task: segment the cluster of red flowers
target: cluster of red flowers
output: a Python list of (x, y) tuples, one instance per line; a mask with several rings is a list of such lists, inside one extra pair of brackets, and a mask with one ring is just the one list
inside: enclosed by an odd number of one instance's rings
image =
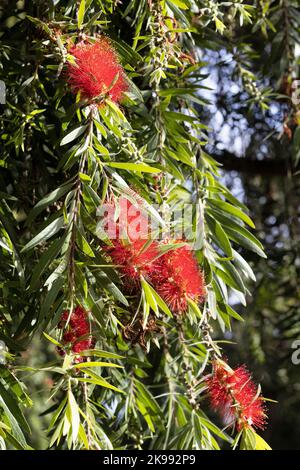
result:
[[(85, 310), (82, 306), (77, 306), (70, 315), (70, 311), (64, 311), (62, 315), (61, 320), (59, 324), (59, 328), (64, 330), (62, 341), (63, 345), (70, 345), (70, 348), (73, 353), (79, 353), (85, 350), (91, 349), (94, 344), (94, 340), (90, 333), (90, 328), (87, 316), (87, 312)], [(58, 347), (58, 351), (61, 356), (65, 355), (65, 351)], [(81, 362), (84, 360), (82, 357), (78, 357), (75, 362)]]
[(186, 310), (188, 306), (188, 298), (196, 302), (204, 298), (205, 294), (205, 290), (204, 277), (192, 252), (188, 245), (181, 246), (182, 240), (174, 240), (171, 244), (181, 244), (178, 248), (171, 249), (161, 256), (158, 260), (158, 269), (152, 273), (151, 281), (159, 294), (168, 304), (173, 312), (182, 312)]
[(139, 286), (140, 276), (149, 277), (157, 266), (157, 259), (159, 255), (158, 244), (154, 240), (149, 243), (147, 239), (148, 235), (148, 219), (143, 214), (141, 210), (136, 208), (127, 198), (119, 198), (118, 205), (119, 216), (117, 221), (115, 221), (115, 212), (116, 208), (114, 200), (107, 204), (110, 210), (107, 220), (107, 224), (105, 228), (110, 236), (108, 224), (111, 223), (113, 228), (114, 237), (111, 241), (111, 245), (106, 247), (106, 251), (111, 257), (114, 263), (124, 276), (124, 280), (125, 286), (130, 290), (135, 289)]
[[(111, 246), (105, 249), (111, 257), (115, 265), (118, 266), (125, 279), (125, 285), (135, 289), (139, 284), (141, 275), (148, 279), (159, 294), (169, 306), (174, 313), (181, 313), (187, 310), (188, 304), (188, 298), (198, 302), (205, 296), (205, 285), (203, 275), (199, 268), (190, 248), (187, 244), (182, 245), (182, 240), (169, 240), (169, 244), (181, 244), (178, 248), (173, 248), (161, 254), (161, 246), (157, 240), (145, 239), (144, 235), (148, 232), (145, 228), (148, 220), (139, 215), (140, 231), (136, 231), (131, 236), (127, 231), (127, 237), (116, 236), (117, 238), (111, 241)], [(130, 211), (133, 205), (129, 203), (121, 206), (122, 210), (126, 209)], [(128, 226), (135, 221), (133, 216), (128, 216)], [(117, 234), (121, 235), (118, 229)]]
[(75, 63), (69, 62), (67, 68), (67, 76), (68, 82), (74, 93), (80, 92), (83, 98), (90, 100), (106, 95), (114, 102), (120, 102), (124, 93), (128, 88), (122, 66), (119, 64), (117, 55), (107, 38), (101, 37), (93, 43), (82, 41), (71, 47), (69, 53), (75, 57)]
[[(119, 221), (116, 227), (115, 238), (111, 238), (111, 244), (106, 247), (106, 251), (123, 276), (125, 286), (132, 291), (140, 287), (140, 280), (143, 275), (149, 281), (175, 314), (187, 311), (189, 298), (197, 303), (205, 297), (205, 286), (204, 277), (190, 247), (181, 240), (166, 240), (161, 244), (156, 240), (151, 240), (149, 232), (148, 219), (132, 204), (125, 198), (121, 198), (118, 205)], [(69, 52), (74, 58), (75, 62), (69, 62), (67, 68), (67, 80), (74, 93), (80, 92), (81, 96), (90, 102), (98, 99), (101, 106), (101, 100), (107, 96), (114, 102), (120, 102), (124, 93), (128, 88), (124, 71), (118, 60), (117, 54), (106, 37), (102, 37), (91, 43), (84, 40), (71, 47)], [(212, 407), (220, 413), (227, 425), (236, 426), (238, 431), (248, 427), (264, 428), (266, 420), (264, 400), (244, 365), (233, 370), (222, 360), (215, 360), (213, 366), (213, 374), (207, 381), (209, 395)], [(63, 346), (68, 346), (73, 353), (79, 353), (94, 346), (94, 340), (91, 336), (87, 313), (80, 305), (70, 314), (67, 310), (63, 314), (58, 328), (64, 329), (62, 340)], [(176, 246), (162, 253), (161, 246), (168, 243)], [(115, 224), (115, 205), (112, 201), (113, 214), (107, 221)], [(59, 347), (58, 352), (63, 356), (66, 352)], [(82, 362), (85, 358), (77, 357), (75, 362)]]
[(207, 381), (209, 395), (212, 407), (221, 414), (226, 424), (236, 426), (238, 431), (247, 427), (254, 427), (263, 429), (266, 421), (264, 400), (258, 388), (253, 382), (249, 373), (245, 366), (242, 366), (232, 370), (225, 361), (220, 360), (216, 360), (213, 365), (213, 371), (212, 375)]
[(118, 239), (118, 240), (113, 241), (113, 246), (107, 248), (107, 251), (110, 255), (115, 265), (118, 266), (121, 272), (124, 276), (126, 286), (134, 288), (138, 286), (141, 275), (142, 276), (149, 278), (156, 269), (158, 265), (157, 258), (159, 256), (158, 245), (155, 241), (151, 241), (150, 245), (146, 240), (139, 240), (127, 241)]

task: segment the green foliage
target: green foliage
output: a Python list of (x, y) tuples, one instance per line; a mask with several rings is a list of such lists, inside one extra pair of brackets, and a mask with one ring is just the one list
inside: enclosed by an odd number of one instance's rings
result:
[[(92, 0), (34, 2), (9, 2), (1, 12), (3, 49), (0, 54), (1, 67), (0, 74), (7, 87), (6, 103), (1, 112), (1, 140), (3, 148), (1, 157), (0, 250), (0, 338), (15, 357), (7, 357), (9, 367), (2, 365), (0, 372), (0, 443), (1, 447), (28, 448), (32, 443), (29, 427), (23, 413), (25, 408), (32, 405), (22, 381), (30, 386), (30, 374), (44, 374), (54, 382), (48, 396), (50, 407), (43, 412), (48, 418), (47, 447), (62, 449), (218, 449), (224, 445), (252, 449), (267, 449), (267, 445), (251, 428), (234, 439), (214, 423), (207, 405), (205, 375), (212, 360), (222, 354), (220, 337), (242, 318), (229, 303), (233, 293), (245, 304), (256, 277), (241, 248), (265, 258), (263, 246), (254, 233), (255, 227), (247, 209), (222, 183), (219, 163), (207, 153), (209, 130), (202, 120), (200, 110), (210, 108), (206, 97), (207, 63), (201, 55), (201, 48), (213, 51), (221, 47), (236, 58), (235, 73), (247, 92), (246, 106), (267, 110), (271, 99), (280, 97), (272, 88), (257, 85), (261, 77), (255, 74), (255, 53), (243, 36), (261, 33), (271, 44), (275, 68), (282, 37), (280, 32), (281, 12), (278, 2), (222, 2), (178, 0), (112, 2)], [(98, 227), (97, 210), (112, 195), (123, 195), (140, 204), (160, 225), (160, 232), (168, 231), (175, 222), (168, 219), (170, 214), (188, 204), (192, 206), (190, 242), (195, 244), (197, 260), (205, 275), (207, 298), (200, 306), (190, 299), (187, 313), (181, 317), (175, 316), (147, 279), (141, 279), (141, 295), (128, 294), (117, 267), (111, 265), (103, 249), (106, 240)], [(107, 99), (102, 107), (92, 106), (70, 93), (66, 85), (64, 70), (68, 56), (68, 44), (80, 35), (92, 37), (99, 34), (109, 35), (128, 77), (129, 90), (121, 107)], [(88, 311), (96, 348), (80, 354), (87, 361), (75, 363), (71, 353), (62, 358), (55, 354), (55, 347), (61, 347), (61, 330), (57, 328), (63, 311), (73, 309), (79, 303)], [(24, 355), (35, 337), (41, 338), (41, 347), (50, 350), (48, 364), (26, 365)], [(296, 11), (292, 26), (298, 31)], [(175, 223), (179, 226), (184, 222), (178, 218)]]

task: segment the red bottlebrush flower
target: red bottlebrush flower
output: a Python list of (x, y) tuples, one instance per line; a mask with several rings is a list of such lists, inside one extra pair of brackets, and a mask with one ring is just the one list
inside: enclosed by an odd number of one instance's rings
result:
[(151, 277), (151, 273), (157, 269), (158, 265), (159, 247), (158, 243), (154, 241), (140, 240), (127, 241), (117, 240), (113, 242), (113, 247), (108, 247), (106, 250), (125, 278), (125, 284), (130, 288), (138, 286), (141, 275), (145, 277)]
[(77, 340), (76, 336), (73, 331), (66, 331), (63, 335), (63, 342), (66, 343), (71, 343)]
[(238, 431), (247, 427), (264, 428), (266, 421), (266, 410), (263, 397), (261, 396), (259, 388), (253, 382), (250, 374), (244, 365), (233, 370), (223, 360), (216, 360), (213, 365), (213, 374), (207, 381), (210, 399), (212, 407), (221, 414), (226, 424), (232, 425), (236, 425)]
[[(71, 316), (69, 311), (64, 311), (62, 315), (61, 320), (58, 326), (61, 329), (65, 329), (62, 338), (62, 342), (64, 345), (69, 344), (71, 345), (71, 351), (75, 353), (79, 353), (85, 350), (92, 348), (94, 344), (94, 340), (92, 336), (85, 338), (79, 339), (82, 337), (86, 336), (90, 334), (90, 328), (89, 323), (87, 317), (87, 313), (83, 307), (77, 306), (71, 314)], [(58, 348), (58, 352), (60, 355), (64, 355), (64, 351)], [(77, 358), (75, 362), (81, 362), (85, 359), (81, 358)]]
[(89, 340), (82, 340), (77, 342), (73, 345), (72, 350), (75, 353), (79, 353), (85, 350), (86, 350), (90, 349), (91, 345), (91, 341)]
[[(185, 245), (168, 251), (159, 258), (159, 266), (153, 274), (151, 280), (155, 288), (159, 294), (167, 303), (174, 313), (181, 313), (187, 310), (188, 304), (188, 299), (198, 302), (205, 296), (205, 285), (203, 276), (189, 246)], [(174, 241), (171, 243), (182, 243), (182, 241)]]
[[(108, 232), (111, 237), (111, 245), (106, 247), (105, 250), (109, 255), (114, 263), (124, 276), (125, 286), (130, 290), (135, 289), (139, 284), (141, 276), (149, 277), (158, 266), (159, 248), (158, 243), (154, 240), (149, 239), (149, 230), (148, 219), (143, 213), (141, 209), (133, 205), (128, 199), (121, 197), (118, 201), (118, 220), (115, 221), (116, 204), (114, 202), (108, 203), (109, 213), (106, 221), (108, 225), (111, 224), (112, 230), (108, 227)], [(107, 226), (103, 229), (107, 230)]]
[(72, 90), (76, 93), (79, 91), (84, 98), (91, 100), (101, 95), (107, 94), (112, 101), (116, 102), (120, 102), (124, 93), (128, 88), (122, 66), (119, 64), (117, 55), (107, 38), (102, 37), (93, 43), (82, 41), (75, 45), (70, 49), (70, 53), (75, 57), (75, 64), (68, 62), (67, 71), (67, 78)]

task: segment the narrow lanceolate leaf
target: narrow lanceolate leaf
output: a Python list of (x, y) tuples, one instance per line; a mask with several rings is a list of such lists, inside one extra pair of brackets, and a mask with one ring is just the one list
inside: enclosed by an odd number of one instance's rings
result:
[(110, 162), (106, 162), (105, 165), (114, 168), (122, 169), (130, 171), (139, 172), (144, 173), (142, 172), (151, 173), (158, 173), (162, 171), (158, 168), (142, 163), (136, 163)]
[(93, 383), (102, 387), (110, 389), (120, 393), (125, 393), (123, 391), (111, 384), (106, 380), (102, 377), (101, 377), (97, 374), (92, 372), (90, 369), (86, 369), (82, 368), (81, 370), (87, 375), (90, 377), (88, 378), (79, 378), (76, 380), (83, 382), (89, 383)]
[(91, 361), (89, 362), (85, 362), (76, 364), (72, 367), (78, 368), (97, 367), (108, 367), (123, 368), (120, 365), (112, 363), (95, 361)]
[(218, 267), (213, 267), (213, 270), (217, 276), (223, 280), (228, 286), (233, 288), (244, 293), (245, 289), (243, 285), (238, 282), (237, 280), (232, 274), (227, 267), (222, 266), (222, 269)]
[(62, 282), (60, 278), (57, 278), (51, 285), (41, 305), (40, 314), (41, 319), (46, 319), (45, 325), (46, 324), (48, 324), (50, 320), (48, 314), (57, 297), (59, 293), (62, 288)]
[(189, 9), (190, 5), (189, 7), (189, 3), (188, 1), (180, 0), (171, 0), (172, 3), (181, 9), (185, 10)]
[(233, 254), (234, 258), (233, 262), (237, 265), (237, 267), (241, 269), (245, 276), (249, 277), (251, 280), (255, 282), (256, 280), (255, 274), (254, 273), (251, 267), (247, 262), (239, 253), (234, 250), (233, 249)]
[(115, 298), (117, 300), (123, 304), (123, 305), (127, 306), (129, 305), (127, 299), (116, 285), (115, 283), (110, 280), (110, 279), (104, 271), (100, 271), (102, 272), (96, 273), (94, 274), (97, 280), (101, 286), (109, 291)]
[[(145, 299), (148, 303), (151, 308), (155, 313), (157, 316), (158, 314), (158, 308), (156, 300), (152, 292), (151, 286), (142, 278), (141, 280), (141, 284), (145, 295)], [(144, 322), (144, 326), (145, 328), (145, 324)]]
[(92, 350), (87, 350), (82, 352), (80, 355), (85, 356), (91, 357), (93, 356), (97, 357), (101, 357), (113, 359), (124, 359), (124, 356), (122, 356), (113, 352), (108, 351), (104, 351), (97, 349), (90, 349)]
[(266, 441), (260, 436), (256, 433), (255, 434), (256, 443), (255, 446), (255, 450), (272, 450), (272, 449)]
[(27, 251), (33, 248), (40, 243), (45, 241), (53, 236), (63, 228), (64, 224), (64, 220), (62, 216), (53, 221), (47, 226), (31, 240), (25, 245), (21, 251)]
[(215, 241), (228, 257), (232, 257), (232, 248), (229, 240), (227, 236), (220, 223), (211, 217), (207, 214), (206, 216), (206, 220), (209, 228)]
[[(263, 258), (267, 257), (265, 253), (261, 247), (259, 242), (258, 241), (255, 237), (251, 237), (252, 234), (244, 229), (243, 231), (243, 228), (239, 229), (234, 229), (234, 230), (228, 227), (226, 227), (226, 231), (229, 238), (234, 241), (238, 244), (256, 253)], [(247, 233), (244, 232), (246, 231)]]
[(78, 17), (77, 22), (79, 30), (80, 29), (84, 20), (85, 10), (85, 0), (81, 0), (78, 11)]
[(43, 332), (43, 334), (50, 342), (59, 347), (63, 347), (61, 343), (60, 343), (45, 332)]
[(217, 208), (225, 212), (226, 213), (231, 214), (238, 218), (242, 220), (251, 227), (255, 229), (255, 226), (253, 222), (248, 215), (243, 212), (238, 208), (222, 200), (218, 199), (207, 199), (207, 203), (212, 206)]
[(83, 125), (83, 126), (78, 127), (67, 134), (61, 141), (60, 145), (63, 146), (70, 143), (83, 134), (88, 126), (87, 125)]
[(50, 206), (57, 201), (62, 197), (71, 189), (74, 184), (74, 183), (70, 182), (61, 186), (50, 193), (48, 194), (36, 204), (29, 214), (26, 220), (26, 225), (29, 226), (36, 217), (45, 209)]
[(94, 253), (90, 245), (82, 233), (78, 230), (77, 233), (77, 244), (78, 246), (82, 251), (84, 253), (88, 256), (93, 258), (94, 257), (95, 257)]
[(76, 443), (77, 438), (79, 430), (80, 421), (79, 408), (74, 396), (71, 390), (69, 390), (68, 393), (68, 405), (70, 413), (71, 422), (72, 436), (73, 443)]
[(260, 256), (265, 258), (266, 256), (263, 250), (263, 247), (261, 243), (252, 233), (239, 223), (235, 217), (231, 217), (230, 214), (223, 212), (219, 209), (215, 208), (209, 208), (209, 211), (213, 218), (216, 218), (221, 224), (223, 229), (226, 233), (227, 237), (231, 240), (237, 243), (250, 250), (256, 252)]
[(142, 279), (142, 285), (144, 289), (146, 297), (147, 298), (150, 305), (156, 314), (158, 314), (158, 310), (157, 307), (161, 307), (159, 308), (167, 315), (171, 317), (172, 317), (172, 314), (168, 306), (151, 285), (144, 279)]
[(62, 248), (68, 235), (67, 231), (62, 237), (55, 240), (49, 248), (41, 257), (38, 263), (34, 269), (31, 280), (30, 287), (32, 289), (34, 289), (38, 283), (42, 281), (41, 277), (44, 272), (57, 256)]
[(26, 444), (25, 438), (23, 432), (23, 431), (29, 433), (30, 429), (28, 424), (18, 404), (9, 390), (6, 390), (4, 386), (0, 382), (0, 406), (8, 416), (13, 434), (20, 442), (24, 447)]

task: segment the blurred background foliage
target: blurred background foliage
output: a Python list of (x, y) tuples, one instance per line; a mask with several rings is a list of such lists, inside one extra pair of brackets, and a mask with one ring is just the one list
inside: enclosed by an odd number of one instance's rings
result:
[[(192, 36), (196, 53), (203, 63), (201, 82), (206, 88), (199, 91), (200, 102), (194, 104), (200, 120), (209, 127), (206, 151), (221, 164), (222, 181), (242, 203), (246, 205), (256, 226), (255, 234), (264, 246), (268, 259), (261, 259), (256, 254), (242, 249), (241, 253), (250, 263), (256, 277), (245, 307), (236, 292), (230, 297), (231, 305), (244, 317), (244, 322), (235, 322), (232, 331), (226, 331), (225, 338), (235, 343), (223, 346), (231, 364), (248, 363), (256, 379), (262, 383), (264, 395), (278, 401), (278, 405), (270, 404), (270, 425), (264, 436), (274, 449), (300, 448), (296, 431), (300, 426), (300, 365), (293, 365), (291, 360), (293, 340), (300, 339), (299, 296), (300, 189), (299, 176), (300, 144), (300, 62), (300, 9), (298, 0), (263, 0), (239, 2), (179, 1), (174, 2), (178, 11), (187, 15), (193, 28)], [(0, 0), (0, 40), (4, 41), (0, 53), (2, 68), (0, 79), (9, 82), (9, 95), (19, 94), (27, 109), (22, 126), (16, 129), (14, 158), (0, 157), (0, 180), (2, 188), (6, 187), (10, 196), (1, 199), (0, 214), (1, 227), (14, 226), (11, 251), (1, 262), (2, 301), (9, 295), (12, 315), (18, 317), (11, 348), (18, 352), (18, 343), (34, 315), (38, 300), (26, 290), (24, 272), (19, 260), (18, 238), (30, 236), (24, 220), (31, 208), (48, 192), (65, 181), (65, 173), (54, 171), (58, 158), (51, 143), (60, 132), (59, 111), (47, 107), (38, 118), (32, 113), (32, 100), (42, 108), (52, 90), (49, 76), (39, 64), (40, 59), (48, 72), (53, 64), (53, 56), (44, 58), (38, 39), (44, 35), (26, 16), (43, 19), (64, 19), (65, 11), (72, 13), (72, 1)], [(44, 406), (52, 386), (50, 375), (44, 372), (32, 375), (28, 371), (23, 379), (29, 387), (29, 394), (35, 405), (27, 413), (32, 429), (30, 444), (37, 449), (46, 447), (45, 429), (49, 423)], [(96, 10), (103, 2), (110, 13), (109, 35), (120, 38), (131, 45), (134, 41), (137, 22), (134, 15), (141, 15), (144, 2), (112, 1), (94, 2)], [(28, 349), (30, 334), (22, 344), (21, 362), (34, 367), (54, 359), (52, 344), (46, 350), (45, 343), (35, 336)], [(11, 134), (8, 122), (20, 112), (12, 106), (2, 112), (2, 126), (7, 126), (2, 142), (6, 144)], [(38, 137), (35, 147), (30, 147), (30, 133)], [(30, 85), (35, 80), (39, 81), (36, 93)], [(13, 272), (8, 267), (12, 261), (16, 268)], [(28, 157), (18, 158), (22, 152)], [(180, 42), (189, 40), (180, 36)], [(122, 16), (127, 7), (128, 15)]]
[[(258, 236), (265, 248), (268, 259), (260, 259), (254, 255), (251, 263), (257, 279), (245, 306), (236, 299), (231, 300), (246, 322), (236, 325), (229, 337), (236, 342), (235, 346), (227, 348), (229, 357), (234, 357), (236, 362), (247, 362), (262, 378), (265, 394), (279, 401), (279, 406), (270, 406), (272, 427), (265, 434), (274, 447), (282, 449), (299, 448), (299, 442), (292, 430), (299, 427), (300, 392), (299, 365), (292, 363), (293, 343), (300, 337), (300, 320), (299, 316), (300, 300), (299, 276), (300, 272), (300, 227), (299, 124), (300, 108), (297, 99), (299, 91), (300, 40), (300, 10), (298, 2), (273, 2), (246, 2), (255, 4), (257, 16), (261, 15), (264, 4), (269, 12), (265, 19), (269, 18), (275, 28), (267, 26), (268, 34), (251, 25), (241, 30), (237, 28), (230, 38), (240, 48), (241, 58), (246, 53), (246, 63), (255, 74), (255, 88), (248, 94), (243, 86), (243, 77), (237, 74), (239, 63), (236, 57), (222, 44), (219, 51), (204, 51), (203, 55), (208, 60), (208, 85), (213, 89), (206, 95), (212, 102), (209, 115), (200, 110), (201, 115), (211, 129), (208, 151), (224, 166), (222, 172), (225, 183), (249, 209), (255, 223)], [(255, 93), (270, 87), (275, 94), (268, 97), (268, 108), (263, 113), (260, 105), (262, 97)], [(291, 96), (294, 92), (294, 103), (282, 95)], [(249, 99), (253, 103), (249, 110)]]

